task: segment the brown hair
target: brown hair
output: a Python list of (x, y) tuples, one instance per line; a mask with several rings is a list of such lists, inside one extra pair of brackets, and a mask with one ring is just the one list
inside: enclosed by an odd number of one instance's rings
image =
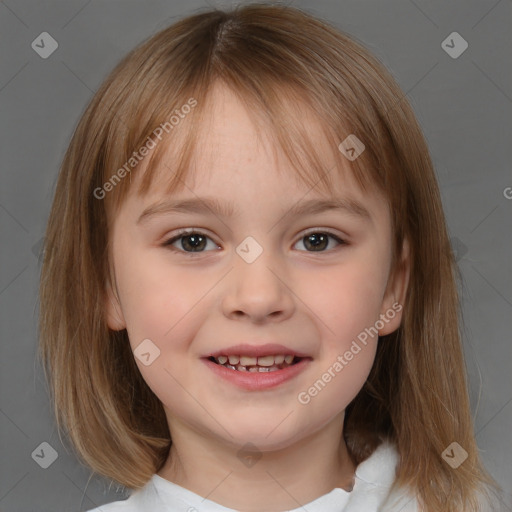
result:
[[(109, 249), (109, 226), (131, 185), (131, 174), (113, 182), (112, 177), (154, 133), (156, 127), (168, 121), (174, 110), (194, 98), (198, 105), (151, 153), (138, 193), (146, 192), (166, 146), (180, 156), (168, 190), (177, 189), (190, 161), (202, 109), (213, 83), (219, 79), (241, 97), (254, 115), (264, 121), (302, 179), (311, 186), (329, 186), (330, 173), (345, 157), (337, 150), (333, 166), (326, 170), (292, 104), (298, 101), (318, 117), (333, 148), (352, 133), (365, 143), (365, 151), (349, 165), (362, 187), (377, 186), (389, 200), (393, 228), (394, 270), (399, 269), (404, 241), (409, 242), (411, 269), (401, 328), (379, 341), (375, 362), (367, 382), (346, 410), (344, 436), (355, 463), (365, 460), (386, 437), (396, 443), (400, 458), (395, 487), (409, 486), (429, 511), (477, 511), (476, 491), (485, 483), (493, 483), (481, 464), (474, 437), (458, 323), (458, 305), (453, 258), (447, 234), (440, 196), (429, 152), (410, 105), (390, 73), (359, 42), (299, 9), (254, 3), (225, 12), (216, 10), (195, 14), (163, 30), (126, 56), (97, 92), (79, 122), (63, 162), (48, 223), (40, 291), (40, 347), (50, 383), (60, 429), (65, 426), (80, 456), (96, 471), (134, 489), (142, 486), (166, 461), (171, 441), (162, 405), (143, 380), (131, 352), (126, 330), (115, 332), (107, 327), (104, 308), (107, 284), (112, 282)], [(440, 455), (455, 440), (469, 453), (465, 463), (453, 470)], [(108, 181), (113, 185), (101, 200), (95, 192)]]

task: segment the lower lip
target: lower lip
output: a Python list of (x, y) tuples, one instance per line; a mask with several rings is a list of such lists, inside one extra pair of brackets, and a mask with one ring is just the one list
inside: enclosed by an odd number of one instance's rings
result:
[(271, 372), (255, 372), (232, 370), (223, 366), (213, 362), (208, 359), (201, 359), (207, 366), (218, 375), (228, 381), (246, 390), (255, 391), (263, 390), (273, 388), (293, 378), (303, 371), (310, 362), (310, 358), (303, 358), (297, 363), (289, 367)]

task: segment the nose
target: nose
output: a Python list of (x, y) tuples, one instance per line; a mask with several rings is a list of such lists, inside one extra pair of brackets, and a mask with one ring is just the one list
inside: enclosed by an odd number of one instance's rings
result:
[(295, 302), (285, 270), (271, 256), (270, 251), (264, 251), (254, 262), (248, 263), (236, 255), (233, 269), (229, 275), (222, 301), (222, 308), (225, 316), (233, 320), (245, 320), (255, 323), (278, 322), (284, 321), (292, 315), (295, 309)]

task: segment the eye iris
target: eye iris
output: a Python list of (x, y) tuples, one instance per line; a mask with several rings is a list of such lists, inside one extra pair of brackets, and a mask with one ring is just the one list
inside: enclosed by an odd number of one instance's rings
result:
[(314, 233), (304, 237), (305, 245), (308, 249), (308, 243), (313, 251), (318, 251), (323, 249), (327, 246), (328, 242), (328, 236), (324, 233)]
[(204, 248), (206, 241), (206, 237), (200, 234), (194, 234), (190, 235), (182, 236), (181, 242), (182, 248), (186, 250), (195, 251), (199, 251)]

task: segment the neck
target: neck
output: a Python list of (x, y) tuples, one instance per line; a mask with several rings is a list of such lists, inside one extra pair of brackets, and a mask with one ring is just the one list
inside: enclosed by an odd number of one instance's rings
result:
[(349, 492), (353, 486), (355, 466), (349, 455), (342, 434), (343, 418), (342, 414), (321, 429), (283, 448), (250, 452), (249, 448), (241, 452), (240, 445), (227, 444), (225, 440), (213, 439), (180, 424), (174, 419), (171, 430), (173, 443), (166, 463), (158, 475), (197, 494), (226, 507), (246, 512), (268, 511), (277, 512), (298, 508), (339, 487)]

